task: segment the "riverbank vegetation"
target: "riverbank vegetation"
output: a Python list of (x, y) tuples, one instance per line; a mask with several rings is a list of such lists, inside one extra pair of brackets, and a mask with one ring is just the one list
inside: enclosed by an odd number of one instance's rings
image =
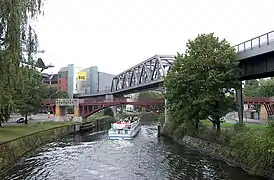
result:
[[(164, 82), (167, 89), (166, 98), (168, 102), (168, 117), (169, 121), (164, 125), (163, 133), (168, 136), (177, 136), (176, 139), (186, 135), (197, 137), (218, 143), (235, 150), (232, 160), (244, 164), (251, 168), (254, 174), (262, 175), (265, 174), (274, 174), (274, 164), (273, 160), (274, 156), (274, 126), (271, 122), (267, 125), (251, 125), (240, 122), (236, 124), (222, 123), (221, 117), (230, 112), (236, 109), (235, 96), (235, 91), (241, 84), (238, 77), (239, 71), (235, 51), (226, 40), (222, 40), (212, 34), (203, 34), (192, 40), (188, 41), (185, 54), (178, 54), (175, 61)], [(246, 89), (245, 92), (251, 91), (250, 89)]]
[[(50, 97), (52, 93), (52, 88), (49, 88), (42, 84), (42, 77), (40, 72), (36, 68), (37, 64), (36, 55), (38, 52), (38, 37), (31, 25), (29, 23), (43, 14), (43, 0), (22, 0), (18, 1), (10, 0), (2, 0), (0, 3), (0, 72), (0, 123), (8, 120), (11, 113), (19, 113), (23, 116), (26, 117), (31, 114), (36, 113), (39, 109), (41, 100)], [(55, 93), (63, 97), (65, 93)]]
[(62, 126), (67, 125), (72, 123), (68, 122), (46, 122), (44, 123), (38, 123), (25, 125), (11, 126), (13, 125), (9, 126), (0, 129), (0, 143), (3, 142), (18, 138), (24, 136), (37, 132), (44, 130)]

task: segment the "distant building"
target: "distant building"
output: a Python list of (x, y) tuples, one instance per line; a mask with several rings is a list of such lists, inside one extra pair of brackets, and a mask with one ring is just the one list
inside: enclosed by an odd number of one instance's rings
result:
[(53, 87), (59, 88), (58, 87), (58, 74), (48, 74), (44, 73), (42, 74), (43, 76), (42, 82), (45, 84), (47, 84)]
[(58, 75), (58, 91), (63, 91), (68, 92), (68, 67), (63, 67), (59, 70)]
[[(98, 67), (96, 66), (91, 67), (83, 69), (74, 67), (74, 64), (70, 64), (66, 67), (63, 67), (59, 70), (58, 75), (58, 90), (67, 92), (70, 98), (72, 98), (74, 93), (75, 94), (94, 94), (98, 93), (109, 92), (111, 88), (111, 83), (114, 76), (110, 74), (98, 71)], [(77, 73), (79, 72), (86, 72), (86, 80), (78, 80), (77, 77)]]
[(84, 72), (86, 72), (86, 80), (80, 80), (76, 79), (76, 88), (77, 94), (94, 94), (99, 93), (110, 92), (111, 85), (112, 79), (114, 76), (114, 75), (98, 71), (98, 67), (97, 66), (93, 66), (79, 71)]
[(102, 72), (98, 72), (98, 77), (99, 75), (98, 82), (98, 90), (100, 93), (109, 92), (111, 91), (111, 87), (112, 79), (113, 79), (114, 75)]

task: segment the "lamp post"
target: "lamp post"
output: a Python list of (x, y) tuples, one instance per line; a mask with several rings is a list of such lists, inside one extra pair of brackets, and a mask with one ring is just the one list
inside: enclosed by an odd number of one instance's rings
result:
[(49, 98), (50, 101), (53, 95), (58, 93), (58, 91), (57, 91), (53, 93), (52, 93)]
[[(49, 103), (53, 95), (58, 93), (58, 91), (57, 91), (53, 93), (49, 96)], [(49, 106), (48, 109), (49, 111)]]

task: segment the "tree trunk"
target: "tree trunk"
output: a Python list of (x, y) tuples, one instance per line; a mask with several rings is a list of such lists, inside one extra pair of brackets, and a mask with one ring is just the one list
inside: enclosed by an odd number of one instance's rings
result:
[(25, 125), (27, 125), (28, 124), (27, 113), (25, 115)]
[(199, 127), (199, 122), (200, 121), (196, 120), (196, 123), (195, 126), (197, 132)]
[(216, 121), (217, 129), (218, 133), (221, 129), (220, 124), (220, 118), (218, 116), (215, 121)]
[(0, 127), (2, 128), (3, 127), (2, 124), (1, 119), (0, 121)]
[(216, 123), (214, 122), (212, 122), (212, 130), (216, 130)]

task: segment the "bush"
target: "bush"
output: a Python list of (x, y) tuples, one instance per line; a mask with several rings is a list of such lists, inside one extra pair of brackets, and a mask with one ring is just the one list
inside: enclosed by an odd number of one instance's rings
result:
[(250, 129), (244, 124), (242, 123), (236, 123), (236, 125), (235, 123), (233, 127), (235, 132), (240, 132), (245, 131)]
[(265, 173), (272, 174), (273, 176), (274, 164), (274, 139), (273, 135), (274, 129), (273, 127), (269, 127), (264, 133), (260, 135), (254, 130), (248, 130), (243, 126), (239, 126), (235, 125), (235, 131), (237, 128), (237, 132), (232, 134), (228, 145), (237, 151), (237, 157), (235, 157), (235, 160), (246, 165), (255, 173), (253, 174), (262, 175)]
[(110, 108), (106, 108), (103, 110), (103, 114), (109, 116), (113, 117), (114, 115), (113, 110)]

